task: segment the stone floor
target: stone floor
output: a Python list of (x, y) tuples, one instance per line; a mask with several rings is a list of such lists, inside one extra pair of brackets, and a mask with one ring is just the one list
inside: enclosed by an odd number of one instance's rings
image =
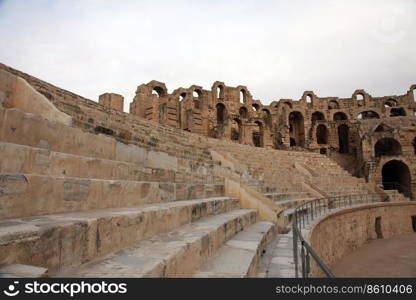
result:
[(416, 233), (410, 233), (397, 236), (387, 239), (374, 240), (368, 243), (344, 258), (340, 261), (332, 266), (331, 269), (336, 277), (416, 277)]

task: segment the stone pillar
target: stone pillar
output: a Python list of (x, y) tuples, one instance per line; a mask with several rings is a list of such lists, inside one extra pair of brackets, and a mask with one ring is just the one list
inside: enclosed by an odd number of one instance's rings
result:
[(99, 96), (99, 103), (104, 106), (104, 107), (109, 108), (123, 112), (124, 99), (121, 95), (113, 93), (106, 93)]

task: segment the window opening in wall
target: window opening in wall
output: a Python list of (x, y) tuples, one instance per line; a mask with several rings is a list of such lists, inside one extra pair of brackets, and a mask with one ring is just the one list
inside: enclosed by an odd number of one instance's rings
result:
[(416, 216), (411, 216), (412, 224), (413, 231), (416, 232)]
[(383, 239), (382, 229), (381, 224), (381, 217), (376, 217), (375, 222), (375, 230), (377, 237), (377, 239)]

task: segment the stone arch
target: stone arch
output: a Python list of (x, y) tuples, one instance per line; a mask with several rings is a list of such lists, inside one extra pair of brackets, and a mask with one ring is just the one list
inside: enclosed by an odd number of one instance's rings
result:
[(328, 105), (328, 109), (330, 110), (335, 109), (339, 109), (340, 107), (338, 102), (334, 100), (330, 100), (332, 101), (329, 101)]
[(196, 89), (192, 92), (193, 98), (193, 102), (195, 110), (196, 109), (200, 109), (201, 107), (202, 95), (202, 91), (200, 89)]
[(260, 109), (260, 105), (256, 103), (255, 103), (251, 105), (253, 106), (251, 107), (255, 110), (254, 111), (258, 112)]
[(406, 114), (405, 110), (401, 107), (397, 108), (392, 108), (390, 111), (390, 117), (405, 116), (406, 116)]
[(248, 110), (245, 106), (241, 106), (239, 110), (239, 114), (241, 118), (248, 118), (249, 115)]
[(364, 111), (358, 114), (357, 117), (358, 120), (375, 119), (379, 119), (380, 117), (378, 113), (374, 111), (370, 110), (366, 110), (368, 111)]
[(241, 142), (242, 136), (242, 123), (240, 119), (238, 118), (234, 118), (231, 123), (231, 140)]
[(337, 131), (338, 131), (339, 147), (339, 153), (343, 153), (344, 154), (349, 153), (349, 127), (345, 124), (341, 124), (340, 126), (339, 124)]
[(215, 92), (216, 94), (216, 99), (224, 99), (224, 86), (221, 84), (219, 84), (216, 88)]
[(277, 132), (274, 137), (273, 144), (273, 148), (275, 149), (279, 149), (283, 148), (284, 142), (282, 134), (279, 132)]
[(160, 86), (154, 86), (152, 90), (152, 95), (154, 95), (159, 98), (162, 97), (166, 96), (166, 92), (164, 88)]
[(348, 120), (348, 119), (347, 115), (343, 112), (336, 112), (333, 117), (334, 122), (335, 121)]
[(288, 107), (290, 108), (288, 109), (292, 109), (292, 103), (289, 101), (285, 101), (284, 104), (285, 105)]
[(294, 139), (296, 146), (304, 146), (305, 136), (304, 122), (304, 118), (301, 112), (298, 111), (294, 111), (289, 114), (289, 127), (290, 137)]
[(221, 103), (218, 103), (216, 106), (216, 112), (217, 120), (217, 124), (224, 124), (224, 123), (226, 120), (227, 115), (227, 111), (225, 105)]
[(239, 99), (240, 103), (245, 104), (247, 101), (247, 92), (243, 87), (241, 90), (240, 88), (239, 95)]
[(179, 102), (180, 102), (184, 101), (187, 95), (184, 91), (183, 94), (182, 92), (179, 96)]
[(400, 143), (396, 140), (392, 138), (383, 138), (379, 140), (375, 144), (374, 148), (374, 152), (376, 157), (386, 156), (390, 156), (401, 155), (402, 153), (402, 148)]
[(414, 153), (415, 155), (416, 153), (416, 137), (415, 137), (412, 142)]
[(384, 189), (388, 190), (389, 189), (396, 189), (407, 197), (412, 198), (411, 183), (411, 175), (410, 170), (406, 163), (400, 160), (390, 160), (383, 165), (381, 173), (382, 177), (382, 182)]
[(270, 111), (268, 109), (264, 108), (260, 111), (262, 111), (262, 117), (263, 121), (267, 127), (271, 128), (272, 124), (272, 120)]
[(317, 144), (321, 145), (323, 144), (327, 144), (328, 142), (328, 131), (326, 126), (322, 124), (321, 124), (317, 126), (316, 131), (316, 136)]
[(259, 121), (255, 121), (256, 126), (257, 125), (253, 131), (252, 134), (253, 145), (257, 147), (263, 147), (263, 134), (264, 128), (263, 124)]
[(399, 104), (398, 103), (395, 99), (389, 99), (384, 102), (384, 107), (395, 107)]
[(312, 118), (312, 122), (319, 121), (324, 121), (325, 119), (325, 117), (323, 113), (319, 111), (315, 111), (312, 115), (311, 120)]

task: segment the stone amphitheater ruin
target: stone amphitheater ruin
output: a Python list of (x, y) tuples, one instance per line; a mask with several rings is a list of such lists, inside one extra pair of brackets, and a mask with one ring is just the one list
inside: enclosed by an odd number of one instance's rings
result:
[[(179, 88), (169, 93), (164, 83), (153, 81), (138, 86), (129, 113), (123, 112), (123, 96), (112, 93), (102, 94), (97, 102), (82, 97), (0, 63), (0, 276), (35, 277), (39, 276), (60, 277), (294, 277), (296, 271), (293, 229), (299, 227), (303, 237), (329, 267), (371, 240), (416, 233), (416, 202), (412, 201), (416, 190), (416, 123), (415, 84), (403, 95), (374, 97), (361, 89), (354, 92), (350, 98), (320, 97), (307, 90), (299, 100), (283, 99), (264, 105), (253, 97), (246, 86), (231, 87), (216, 81), (209, 91), (193, 84), (190, 88)], [(313, 264), (308, 276), (324, 276), (317, 265)]]

